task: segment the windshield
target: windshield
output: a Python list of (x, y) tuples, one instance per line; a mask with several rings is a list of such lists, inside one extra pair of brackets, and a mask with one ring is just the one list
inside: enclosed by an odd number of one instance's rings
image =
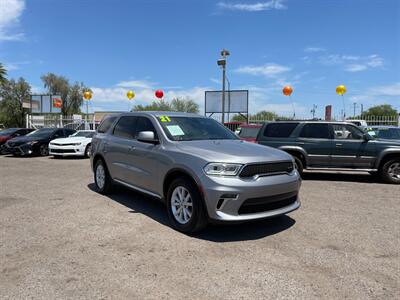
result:
[(42, 128), (44, 129), (39, 129), (28, 134), (27, 135), (27, 136), (40, 137), (46, 137), (52, 134), (56, 130), (53, 128)]
[(367, 132), (375, 138), (384, 139), (400, 139), (400, 128), (373, 128)]
[(260, 129), (259, 127), (242, 127), (239, 133), (239, 136), (245, 138), (256, 138)]
[(236, 140), (238, 139), (236, 135), (228, 129), (213, 119), (200, 117), (177, 117), (159, 116), (158, 120), (169, 139), (176, 141), (206, 140), (223, 140), (227, 139), (232, 140)]
[(10, 129), (7, 129), (0, 131), (0, 136), (7, 136), (12, 134), (17, 130), (13, 128), (8, 128)]
[(70, 136), (72, 137), (81, 137), (92, 138), (94, 136), (95, 132), (87, 131), (79, 131), (74, 134)]

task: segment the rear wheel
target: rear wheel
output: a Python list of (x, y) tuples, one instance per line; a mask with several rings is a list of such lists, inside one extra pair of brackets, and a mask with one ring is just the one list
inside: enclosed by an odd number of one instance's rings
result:
[(200, 194), (196, 186), (189, 180), (185, 178), (177, 178), (172, 183), (169, 188), (167, 196), (167, 206), (169, 219), (173, 227), (179, 231), (186, 233), (192, 233), (202, 230), (207, 224), (207, 219), (204, 205)]
[(400, 184), (400, 159), (392, 159), (394, 160), (390, 160), (383, 164), (383, 165), (380, 171), (380, 175), (382, 179), (386, 182), (396, 184)]
[(96, 187), (99, 193), (103, 194), (107, 194), (111, 192), (112, 190), (112, 180), (109, 174), (105, 164), (100, 158), (96, 163), (95, 165), (94, 172), (94, 178)]

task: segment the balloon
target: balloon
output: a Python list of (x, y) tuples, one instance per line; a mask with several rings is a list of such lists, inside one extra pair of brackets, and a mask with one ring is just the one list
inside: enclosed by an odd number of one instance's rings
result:
[(129, 90), (126, 95), (127, 95), (128, 99), (130, 100), (135, 97), (135, 93), (133, 91)]
[(155, 96), (160, 99), (161, 98), (165, 95), (164, 94), (162, 90), (158, 90), (155, 92)]
[(344, 85), (340, 85), (336, 87), (336, 92), (338, 95), (342, 95), (346, 93), (346, 87)]
[(90, 100), (92, 97), (92, 93), (90, 91), (86, 91), (83, 93), (83, 97), (87, 100)]
[(290, 96), (292, 94), (293, 90), (294, 89), (290, 86), (285, 86), (282, 91), (285, 96)]

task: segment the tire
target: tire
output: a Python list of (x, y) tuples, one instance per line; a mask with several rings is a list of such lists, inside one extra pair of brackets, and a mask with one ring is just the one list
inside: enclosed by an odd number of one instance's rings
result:
[(394, 184), (400, 184), (400, 159), (392, 159), (383, 164), (383, 165), (380, 170), (380, 175), (383, 181)]
[[(197, 188), (194, 183), (187, 179), (182, 177), (174, 180), (169, 187), (167, 195), (167, 204), (168, 216), (173, 228), (181, 232), (190, 234), (201, 230), (207, 226), (207, 217), (203, 200)], [(179, 204), (183, 202), (187, 205)], [(187, 198), (189, 194), (189, 200)]]
[(89, 158), (91, 154), (91, 144), (88, 144), (85, 149), (85, 154), (83, 155), (87, 158)]
[(44, 144), (42, 145), (40, 145), (39, 150), (40, 157), (41, 156), (48, 156), (49, 154), (49, 150), (48, 145)]
[(113, 184), (112, 180), (110, 176), (107, 168), (103, 160), (99, 159), (96, 163), (95, 165), (94, 172), (94, 179), (97, 191), (102, 194), (108, 194), (112, 192)]
[(295, 156), (293, 156), (295, 161), (296, 167), (297, 170), (300, 175), (304, 174), (303, 173), (304, 168), (303, 164), (301, 160)]

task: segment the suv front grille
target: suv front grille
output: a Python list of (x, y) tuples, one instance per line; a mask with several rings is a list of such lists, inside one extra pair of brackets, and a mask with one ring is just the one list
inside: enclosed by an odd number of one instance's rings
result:
[(239, 176), (243, 178), (250, 177), (252, 177), (256, 175), (269, 175), (274, 174), (291, 173), (294, 169), (294, 167), (293, 162), (289, 161), (285, 162), (270, 163), (260, 164), (256, 164), (246, 165), (240, 173)]
[(271, 196), (256, 198), (252, 198), (245, 200), (238, 211), (239, 215), (243, 214), (247, 214), (256, 213), (274, 210), (282, 208), (288, 206), (292, 204), (296, 201), (297, 197), (297, 192), (288, 193)]

